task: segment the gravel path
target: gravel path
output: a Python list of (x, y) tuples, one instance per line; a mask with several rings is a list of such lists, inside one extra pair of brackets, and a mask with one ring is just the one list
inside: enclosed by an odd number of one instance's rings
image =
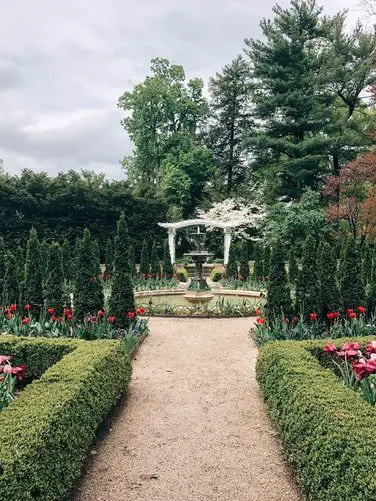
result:
[(260, 397), (255, 377), (255, 362), (258, 352), (248, 337), (250, 319), (174, 319), (152, 318), (150, 322), (151, 334), (144, 343), (134, 362), (133, 378), (127, 402), (114, 423), (108, 437), (98, 447), (74, 501), (297, 501), (301, 499), (297, 488), (282, 458), (280, 447)]

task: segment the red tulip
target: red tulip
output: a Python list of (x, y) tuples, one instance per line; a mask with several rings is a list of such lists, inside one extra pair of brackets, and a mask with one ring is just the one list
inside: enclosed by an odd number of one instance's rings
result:
[(368, 354), (375, 353), (376, 353), (376, 341), (371, 341), (373, 342), (370, 342), (367, 346), (366, 350)]
[(114, 324), (116, 320), (116, 317), (114, 316), (110, 316), (107, 318), (107, 322), (111, 324)]
[(376, 360), (370, 360), (367, 362), (358, 362), (353, 364), (352, 366), (353, 370), (356, 374), (356, 378), (359, 380), (371, 374), (375, 374), (376, 372)]
[(0, 355), (0, 365), (3, 365), (4, 363), (9, 361), (12, 357), (9, 355)]
[(261, 310), (260, 309), (256, 309), (255, 312), (256, 315), (261, 315)]
[(356, 313), (354, 312), (349, 312), (348, 315), (349, 319), (355, 319), (356, 317)]
[(53, 315), (55, 310), (53, 309), (55, 308), (51, 308), (51, 307), (47, 309), (48, 314)]
[(127, 313), (128, 317), (128, 318), (133, 319), (135, 317), (135, 313), (132, 311), (131, 311)]
[(358, 306), (357, 309), (359, 313), (364, 314), (366, 313), (366, 308), (362, 306)]
[(25, 304), (27, 305), (23, 305), (25, 306), (23, 307), (25, 311), (29, 311), (31, 309), (31, 305), (29, 304)]
[(351, 350), (360, 350), (361, 344), (358, 342), (350, 342), (348, 343), (344, 343), (342, 347), (343, 352), (344, 351)]
[(71, 314), (72, 312), (71, 308), (65, 308), (64, 311), (64, 315), (66, 316)]
[(95, 316), (89, 316), (88, 319), (88, 323), (93, 323), (97, 321), (97, 317)]
[(139, 315), (143, 315), (145, 312), (146, 311), (144, 307), (140, 307), (142, 308), (138, 308), (136, 311), (136, 314)]
[(101, 309), (97, 312), (97, 316), (100, 318), (101, 318), (103, 317), (105, 313), (103, 309)]
[(9, 311), (11, 312), (15, 312), (17, 309), (17, 305), (15, 304), (13, 304), (9, 306)]
[(64, 316), (66, 316), (66, 320), (71, 321), (73, 319), (73, 315), (70, 313), (68, 313)]
[(335, 353), (337, 351), (337, 347), (334, 344), (328, 343), (323, 349), (324, 352), (329, 353)]
[(58, 317), (57, 321), (60, 323), (64, 322), (63, 321), (63, 317), (61, 316), (59, 317)]
[(340, 313), (338, 312), (328, 312), (330, 313), (326, 313), (328, 314), (326, 315), (328, 319), (337, 319), (340, 315)]
[(349, 350), (343, 351), (338, 351), (337, 354), (340, 358), (348, 359), (349, 358), (353, 358), (358, 356), (358, 352), (354, 350), (350, 349)]
[(25, 325), (29, 324), (30, 320), (30, 318), (26, 317), (25, 316), (22, 320), (22, 324)]
[(51, 316), (51, 321), (54, 322), (57, 320), (57, 317), (54, 315)]
[(7, 319), (10, 320), (14, 317), (13, 316), (12, 313), (8, 313), (7, 315)]
[(260, 317), (256, 319), (257, 324), (261, 325), (265, 324), (266, 320), (264, 318)]
[(317, 321), (318, 319), (318, 314), (315, 312), (313, 312), (308, 315), (310, 320), (313, 321)]
[(24, 365), (18, 365), (20, 366), (12, 367), (11, 373), (16, 376), (18, 380), (22, 380), (22, 377), (25, 375), (26, 371), (26, 366)]

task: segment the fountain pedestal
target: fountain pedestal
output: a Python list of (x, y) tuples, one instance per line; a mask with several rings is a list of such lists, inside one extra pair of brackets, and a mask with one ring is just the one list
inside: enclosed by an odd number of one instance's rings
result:
[(185, 297), (189, 302), (196, 303), (202, 303), (209, 302), (214, 296), (206, 280), (203, 276), (202, 269), (207, 257), (213, 255), (205, 251), (194, 251), (183, 255), (184, 257), (188, 257), (192, 259), (195, 265), (195, 276), (191, 280), (188, 287), (186, 292)]

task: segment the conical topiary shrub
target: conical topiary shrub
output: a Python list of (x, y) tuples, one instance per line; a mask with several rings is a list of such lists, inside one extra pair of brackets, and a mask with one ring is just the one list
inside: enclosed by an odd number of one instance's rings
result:
[(140, 267), (139, 272), (141, 277), (148, 276), (150, 272), (150, 264), (148, 248), (147, 242), (144, 240), (141, 252), (140, 263)]
[(166, 242), (164, 246), (163, 255), (163, 274), (164, 278), (170, 279), (173, 277), (174, 271), (170, 256), (168, 243)]
[(158, 254), (158, 250), (156, 242), (154, 240), (152, 247), (150, 263), (150, 272), (153, 278), (159, 278), (161, 273), (160, 263)]
[(291, 247), (289, 254), (288, 269), (288, 276), (290, 284), (291, 284), (295, 286), (297, 283), (299, 276), (299, 270), (295, 252), (293, 247), (292, 249)]
[(296, 291), (296, 302), (295, 307), (296, 313), (304, 315), (305, 319), (310, 312), (317, 312), (319, 308), (319, 288), (317, 262), (317, 253), (316, 242), (313, 236), (309, 235), (306, 239), (303, 247), (302, 268), (299, 275)]
[(234, 245), (233, 244), (230, 246), (228, 263), (226, 269), (226, 278), (230, 280), (232, 280), (237, 279), (238, 275), (238, 268), (236, 258), (236, 249)]
[(319, 305), (318, 312), (324, 319), (329, 312), (338, 311), (341, 305), (341, 301), (336, 277), (337, 275), (337, 259), (329, 243), (325, 242), (322, 246), (319, 247), (318, 256), (318, 278), (319, 284), (318, 303)]
[(256, 281), (262, 281), (264, 277), (263, 251), (263, 248), (260, 243), (255, 244), (254, 255), (254, 262), (252, 278)]
[(8, 305), (18, 303), (20, 299), (20, 295), (19, 274), (18, 267), (16, 259), (12, 253), (7, 252), (5, 258), (5, 273), (4, 277), (3, 300), (3, 304)]
[(248, 253), (248, 249), (247, 242), (243, 240), (241, 245), (240, 262), (240, 279), (243, 281), (247, 281), (249, 277), (249, 268)]
[(266, 310), (269, 321), (272, 323), (283, 315), (286, 317), (290, 316), (292, 312), (292, 308), (291, 293), (286, 273), (283, 248), (282, 242), (275, 244), (271, 251), (270, 266), (270, 278), (267, 287), (267, 297)]
[(357, 245), (354, 239), (348, 238), (344, 254), (341, 272), (340, 290), (342, 302), (342, 306), (344, 310), (362, 305), (365, 300), (365, 294), (362, 277), (362, 273), (361, 258), (359, 254)]
[(105, 266), (106, 270), (105, 271), (107, 275), (111, 275), (113, 274), (114, 256), (113, 241), (110, 237), (107, 241), (106, 245), (105, 256)]
[(63, 291), (64, 275), (62, 258), (62, 254), (60, 246), (57, 242), (53, 242), (50, 246), (47, 264), (46, 277), (47, 277), (44, 284), (45, 292), (45, 307), (54, 309), (55, 314), (61, 315), (63, 308), (63, 297), (64, 289)]
[(114, 271), (113, 281), (109, 307), (109, 314), (116, 317), (116, 325), (121, 328), (127, 328), (130, 322), (129, 313), (134, 313), (135, 308), (135, 304), (132, 280), (130, 274), (129, 251), (129, 239), (126, 221), (122, 213), (117, 224), (117, 232), (115, 240), (115, 248)]
[(31, 305), (31, 312), (34, 316), (38, 316), (44, 304), (44, 299), (42, 285), (42, 277), (41, 273), (42, 267), (41, 263), (40, 246), (36, 230), (33, 227), (30, 232), (27, 244), (23, 290), (23, 301)]

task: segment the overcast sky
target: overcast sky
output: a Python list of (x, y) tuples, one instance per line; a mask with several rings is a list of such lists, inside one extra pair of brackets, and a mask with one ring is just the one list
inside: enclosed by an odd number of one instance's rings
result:
[[(183, 65), (188, 75), (202, 77), (205, 81), (242, 51), (243, 39), (260, 36), (259, 19), (272, 16), (272, 0), (121, 0), (0, 0), (0, 155), (7, 171), (17, 173), (24, 167), (53, 174), (66, 169), (89, 169), (105, 172), (109, 178), (125, 178), (118, 161), (132, 150), (130, 142), (120, 124), (122, 116), (117, 107), (118, 96), (146, 77), (151, 57), (164, 57)], [(350, 8), (352, 21), (360, 14), (354, 0), (324, 0), (322, 3), (329, 14), (344, 8)], [(281, 0), (280, 5), (288, 5), (288, 0)]]

